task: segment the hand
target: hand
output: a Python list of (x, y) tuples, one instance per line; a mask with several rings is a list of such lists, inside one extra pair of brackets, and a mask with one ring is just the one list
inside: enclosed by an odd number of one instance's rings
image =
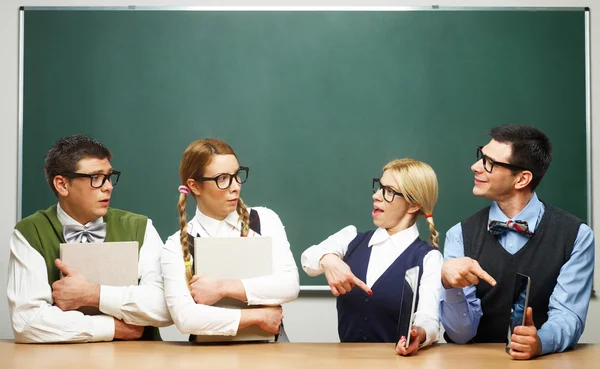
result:
[(257, 324), (260, 328), (266, 331), (274, 334), (278, 334), (283, 317), (283, 312), (281, 306), (275, 306), (271, 307), (265, 307), (257, 309), (261, 314)]
[(114, 334), (114, 339), (125, 340), (132, 340), (139, 339), (143, 334), (144, 330), (144, 326), (137, 326), (128, 324), (118, 319), (114, 318), (115, 329)]
[(396, 346), (396, 353), (400, 355), (405, 356), (416, 354), (419, 348), (419, 345), (426, 340), (426, 333), (424, 329), (418, 326), (413, 326), (410, 333), (410, 342), (408, 347), (405, 347), (406, 343), (406, 337), (402, 336)]
[(197, 304), (209, 305), (209, 306), (214, 304), (221, 300), (224, 296), (222, 285), (219, 280), (215, 280), (205, 275), (194, 275), (189, 283), (191, 295), (196, 303)]
[(327, 254), (322, 257), (320, 262), (333, 295), (336, 296), (350, 292), (353, 287), (357, 286), (372, 296), (372, 290), (362, 281), (354, 275), (347, 264), (336, 255), (332, 254)]
[(59, 259), (55, 259), (55, 266), (63, 273), (63, 278), (57, 281), (52, 284), (52, 296), (55, 305), (64, 311), (75, 310), (83, 306), (99, 307), (100, 285), (88, 282), (83, 275), (75, 270), (70, 268)]
[(464, 258), (453, 258), (444, 262), (442, 268), (442, 283), (445, 289), (454, 288), (460, 288), (478, 284), (481, 279), (493, 286), (496, 286), (496, 281), (485, 271), (481, 267), (477, 261), (465, 256)]
[(530, 359), (537, 356), (541, 355), (541, 343), (538, 335), (537, 334), (537, 330), (534, 324), (532, 314), (532, 308), (528, 306), (526, 313), (526, 318), (525, 325), (515, 327), (513, 334), (512, 333), (509, 353), (512, 358), (522, 360)]

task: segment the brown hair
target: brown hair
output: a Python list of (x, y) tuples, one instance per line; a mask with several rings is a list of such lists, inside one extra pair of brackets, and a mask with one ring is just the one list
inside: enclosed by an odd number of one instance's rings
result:
[(439, 234), (435, 228), (435, 224), (433, 220), (433, 210), (437, 201), (438, 195), (438, 184), (436, 175), (432, 168), (426, 163), (408, 158), (404, 158), (391, 161), (383, 167), (383, 171), (390, 170), (394, 177), (398, 183), (400, 191), (408, 202), (420, 206), (420, 209), (415, 219), (420, 215), (424, 215), (428, 224), (430, 233), (430, 243), (436, 248), (438, 248)]
[(58, 197), (58, 193), (54, 185), (54, 178), (59, 175), (76, 172), (79, 161), (85, 158), (107, 159), (110, 161), (112, 157), (110, 150), (98, 141), (80, 134), (77, 134), (59, 139), (46, 155), (44, 169), (47, 182), (54, 194)]
[[(187, 186), (187, 180), (200, 178), (204, 175), (204, 171), (207, 165), (209, 165), (214, 155), (233, 155), (237, 157), (233, 149), (226, 142), (213, 138), (206, 138), (208, 139), (197, 140), (191, 143), (184, 151), (180, 165), (180, 174), (181, 184)], [(190, 261), (190, 255), (188, 247), (187, 220), (186, 208), (187, 200), (187, 193), (180, 193), (179, 200), (177, 207), (180, 215), (180, 240), (186, 265), (186, 277), (188, 281), (192, 278), (194, 273)], [(240, 197), (236, 209), (242, 223), (242, 236), (247, 235), (249, 230), (249, 214), (247, 208)]]

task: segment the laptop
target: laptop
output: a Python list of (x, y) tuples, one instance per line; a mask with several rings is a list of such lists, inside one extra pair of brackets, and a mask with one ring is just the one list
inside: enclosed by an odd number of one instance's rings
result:
[[(117, 286), (125, 286), (138, 285), (138, 242), (114, 242), (92, 243), (60, 243), (60, 259), (69, 267), (78, 271), (90, 282), (102, 285)], [(87, 315), (97, 315), (102, 314), (98, 308), (90, 307), (82, 307), (78, 309)]]
[[(214, 279), (244, 279), (258, 277), (272, 274), (272, 246), (270, 237), (199, 237), (195, 239), (194, 255), (195, 273), (209, 276)], [(271, 341), (275, 339), (275, 334), (263, 330), (254, 325), (239, 330), (235, 336), (196, 335), (196, 342), (222, 342), (245, 341)], [(252, 309), (260, 306), (250, 306), (245, 302), (229, 298), (224, 298), (213, 306), (237, 309)]]

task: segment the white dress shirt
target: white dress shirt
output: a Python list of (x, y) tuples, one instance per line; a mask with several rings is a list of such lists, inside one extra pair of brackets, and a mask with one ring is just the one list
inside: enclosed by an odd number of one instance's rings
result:
[[(179, 231), (167, 239), (162, 255), (162, 268), (165, 286), (165, 296), (169, 310), (178, 329), (184, 334), (211, 335), (236, 335), (241, 317), (241, 311), (237, 309), (229, 309), (195, 303), (191, 295), (185, 275), (185, 267)], [(283, 225), (275, 212), (263, 207), (256, 207), (261, 226), (261, 235), (272, 237), (273, 267), (273, 274), (260, 277), (241, 280), (245, 289), (249, 305), (279, 305), (296, 299), (299, 292), (299, 275)], [(234, 211), (221, 221), (206, 216), (197, 209), (195, 216), (188, 224), (188, 233), (202, 237), (240, 237), (241, 223), (238, 214)], [(248, 237), (259, 236), (250, 229)]]
[[(441, 269), (443, 261), (441, 253), (437, 250), (432, 250), (423, 258), (423, 272), (419, 288), (419, 302), (415, 316), (414, 324), (423, 328), (426, 333), (426, 339), (421, 347), (426, 346), (439, 340), (440, 325), (438, 315), (438, 307), (441, 288)], [(368, 246), (372, 248), (366, 275), (366, 283), (370, 288), (390, 266), (420, 235), (416, 224), (407, 229), (390, 236), (384, 228), (377, 228), (369, 242)], [(357, 236), (357, 229), (353, 226), (347, 226), (324, 241), (305, 250), (301, 257), (302, 267), (309, 276), (317, 276), (324, 272), (320, 264), (322, 257), (327, 254), (334, 254), (341, 258), (346, 254), (349, 244)]]
[[(114, 317), (132, 325), (145, 326), (149, 325), (158, 327), (170, 325), (172, 321), (165, 303), (160, 264), (160, 256), (163, 244), (150, 219), (147, 223), (143, 244), (139, 252), (138, 275), (140, 281), (139, 286), (118, 287), (114, 286), (100, 286), (100, 311), (107, 315), (88, 316), (78, 311), (64, 311), (53, 305), (52, 292), (51, 287), (48, 283), (48, 275), (45, 261), (41, 254), (32, 247), (21, 233), (15, 229), (10, 240), (10, 254), (8, 268), (7, 297), (16, 342), (28, 343), (110, 341), (114, 338)], [(62, 225), (79, 225), (58, 205), (57, 210), (58, 219)], [(87, 224), (101, 223), (104, 219), (100, 218)]]

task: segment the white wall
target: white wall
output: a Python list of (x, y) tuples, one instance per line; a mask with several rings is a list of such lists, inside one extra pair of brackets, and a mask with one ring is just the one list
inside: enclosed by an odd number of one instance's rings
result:
[[(11, 0), (1, 0), (0, 5), (0, 152), (2, 159), (2, 176), (0, 182), (0, 193), (4, 198), (0, 215), (0, 243), (0, 317), (0, 338), (13, 338), (7, 309), (5, 293), (7, 262), (9, 251), (8, 241), (16, 220), (17, 199), (17, 135), (18, 49), (18, 6), (101, 6), (121, 6), (134, 5), (157, 6), (219, 6), (282, 5), (289, 6), (344, 5), (413, 6), (428, 6), (433, 4), (443, 6), (513, 6), (546, 7), (553, 6), (580, 7), (587, 6), (592, 8), (592, 0), (582, 1), (557, 0), (553, 1), (535, 0), (524, 1), (514, 0), (499, 1), (487, 0), (454, 1), (442, 0), (431, 1), (413, 0), (394, 0), (384, 1), (350, 0), (344, 1), (318, 0), (293, 2), (289, 0), (277, 1), (233, 1), (229, 0), (197, 1), (181, 0), (177, 1), (127, 0), (98, 1), (74, 0), (55, 0), (51, 2), (40, 0), (30, 0), (26, 2)], [(337, 341), (335, 301), (332, 297), (302, 296), (296, 301), (285, 306), (284, 311), (287, 331), (293, 341)], [(600, 112), (600, 47), (595, 47), (593, 40), (600, 40), (600, 16), (591, 11), (592, 51), (591, 63), (592, 75), (592, 112)], [(590, 307), (586, 329), (581, 342), (600, 342), (600, 301), (592, 300)], [(600, 146), (600, 128), (600, 113), (592, 118), (592, 147)], [(592, 150), (593, 164), (593, 182), (597, 183), (600, 178), (600, 150)], [(594, 191), (593, 212), (596, 216), (592, 226), (596, 230), (600, 229), (600, 197)], [(167, 339), (184, 338), (171, 328), (164, 331), (163, 334)], [(600, 291), (600, 273), (595, 274), (595, 286)], [(600, 263), (597, 257), (596, 266)]]

